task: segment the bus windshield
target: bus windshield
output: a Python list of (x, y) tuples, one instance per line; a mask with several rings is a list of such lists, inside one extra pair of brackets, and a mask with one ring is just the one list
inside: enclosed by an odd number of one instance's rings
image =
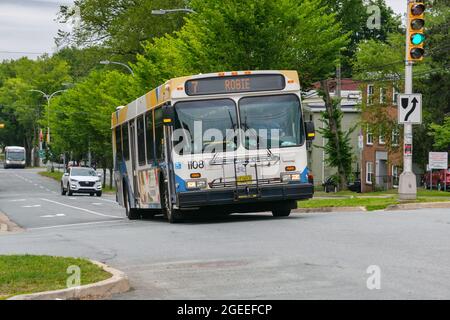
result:
[[(207, 100), (183, 102), (178, 102), (175, 106), (175, 130), (180, 129), (185, 133), (181, 137), (185, 141), (187, 149), (183, 150), (180, 154), (188, 152), (192, 153), (211, 152), (216, 152), (218, 149), (235, 150), (237, 146), (234, 139), (227, 139), (227, 134), (231, 131), (237, 130), (237, 116), (236, 107), (234, 101), (230, 99), (221, 99), (219, 100)], [(201, 134), (202, 146), (194, 146), (194, 130), (199, 130), (197, 134)], [(201, 132), (198, 128), (201, 124)]]
[(18, 161), (24, 161), (25, 159), (25, 153), (22, 151), (8, 151), (7, 156), (7, 160)]
[(239, 104), (241, 126), (244, 131), (251, 131), (258, 135), (256, 140), (247, 135), (245, 141), (245, 146), (247, 149), (264, 148), (282, 148), (302, 145), (304, 141), (304, 137), (301, 118), (300, 105), (298, 97), (294, 95), (280, 95), (276, 96), (266, 96), (242, 98)]

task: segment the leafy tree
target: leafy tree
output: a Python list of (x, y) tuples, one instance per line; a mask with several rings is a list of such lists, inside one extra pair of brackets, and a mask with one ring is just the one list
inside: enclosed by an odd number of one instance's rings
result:
[(326, 111), (322, 112), (320, 121), (324, 124), (318, 131), (326, 140), (325, 146), (315, 146), (324, 149), (327, 156), (325, 160), (327, 165), (337, 168), (337, 177), (340, 190), (343, 190), (347, 188), (347, 181), (352, 169), (352, 148), (350, 142), (351, 138), (350, 136), (356, 128), (355, 126), (344, 132), (341, 125), (343, 116), (343, 112), (339, 107), (340, 100), (336, 99), (331, 99), (329, 91), (329, 84), (326, 80), (321, 82), (321, 89), (320, 94), (324, 97)]
[(198, 13), (186, 17), (186, 23), (181, 30), (173, 34), (146, 44), (144, 54), (139, 56), (135, 68), (138, 78), (142, 79), (144, 86), (149, 86), (151, 82), (161, 82), (175, 76), (179, 76), (191, 73), (206, 73), (227, 70), (299, 69), (303, 83), (306, 85), (315, 80), (323, 78), (333, 72), (339, 50), (347, 44), (347, 36), (340, 34), (340, 24), (336, 22), (333, 14), (327, 13), (320, 0), (283, 0), (275, 2), (267, 0), (254, 0), (243, 2), (236, 0), (216, 0), (206, 1), (194, 0), (191, 5)]
[(433, 136), (435, 142), (434, 145), (437, 148), (444, 151), (450, 151), (450, 116), (446, 116), (444, 120), (442, 125), (435, 124), (431, 124), (430, 126), (431, 130), (430, 135)]
[(113, 164), (111, 138), (111, 115), (117, 106), (125, 104), (133, 99), (128, 89), (132, 84), (130, 76), (117, 71), (106, 72), (102, 71), (94, 71), (88, 77), (59, 97), (52, 104), (52, 131), (55, 138), (52, 145), (58, 154), (68, 153), (73, 160), (79, 161), (87, 158), (88, 150), (92, 152), (93, 160), (105, 169), (109, 168), (112, 174)]
[(180, 28), (183, 22), (184, 14), (173, 14), (162, 16), (151, 15), (151, 9), (169, 8), (182, 8), (187, 5), (188, 1), (180, 0), (75, 0), (74, 5), (80, 9), (80, 20), (75, 16), (77, 11), (68, 6), (61, 6), (58, 18), (58, 22), (70, 25), (74, 25), (71, 32), (60, 31), (56, 40), (59, 46), (69, 45), (79, 47), (102, 46), (108, 49), (109, 53), (124, 61), (134, 60), (137, 53), (142, 52), (141, 43), (146, 40), (157, 38)]

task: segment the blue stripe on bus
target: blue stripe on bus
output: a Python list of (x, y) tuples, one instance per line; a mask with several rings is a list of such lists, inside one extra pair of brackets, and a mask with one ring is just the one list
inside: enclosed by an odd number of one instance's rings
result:
[(308, 180), (309, 169), (306, 167), (304, 171), (302, 172), (301, 177), (301, 183), (306, 183), (310, 182)]
[(187, 191), (186, 187), (186, 183), (185, 180), (184, 180), (177, 175), (175, 175), (175, 181), (177, 186), (176, 191), (179, 192), (183, 192)]

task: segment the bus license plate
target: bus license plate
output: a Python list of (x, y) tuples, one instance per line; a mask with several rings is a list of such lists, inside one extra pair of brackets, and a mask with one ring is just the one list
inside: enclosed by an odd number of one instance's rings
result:
[(237, 177), (237, 181), (238, 185), (247, 184), (252, 181), (252, 177), (251, 175), (247, 175), (245, 176), (239, 176)]

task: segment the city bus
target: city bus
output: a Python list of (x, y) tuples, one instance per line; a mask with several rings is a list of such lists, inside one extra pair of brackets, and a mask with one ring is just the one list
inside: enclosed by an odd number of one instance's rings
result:
[(10, 146), (8, 146), (4, 148), (5, 154), (4, 169), (13, 168), (25, 168), (26, 166), (26, 152), (24, 147)]
[(146, 215), (164, 214), (171, 223), (181, 220), (187, 215), (197, 211), (223, 214), (271, 211), (274, 217), (287, 217), (297, 206), (297, 201), (312, 198), (314, 192), (312, 176), (307, 167), (306, 141), (314, 139), (314, 124), (304, 120), (302, 111), (299, 78), (296, 71), (243, 71), (205, 74), (172, 79), (125, 106), (118, 107), (112, 115), (112, 135), (114, 162), (114, 177), (117, 188), (117, 201), (124, 207), (128, 219), (137, 219)]

